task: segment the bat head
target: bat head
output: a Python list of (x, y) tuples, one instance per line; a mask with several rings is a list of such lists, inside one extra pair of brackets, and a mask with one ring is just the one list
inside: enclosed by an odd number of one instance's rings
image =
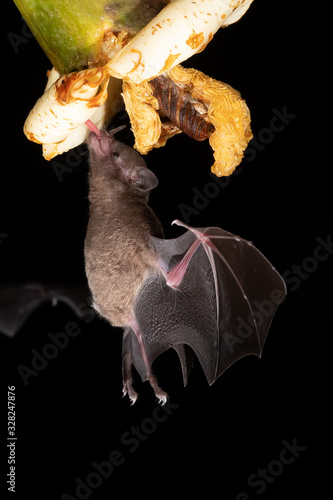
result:
[(145, 162), (140, 154), (132, 148), (114, 139), (114, 134), (125, 127), (121, 126), (111, 131), (101, 130), (98, 135), (94, 132), (90, 133), (87, 141), (90, 153), (89, 159), (91, 172), (104, 177), (111, 182), (116, 180), (120, 181), (123, 185), (140, 192), (147, 192), (155, 188), (158, 183), (156, 176), (147, 167)]

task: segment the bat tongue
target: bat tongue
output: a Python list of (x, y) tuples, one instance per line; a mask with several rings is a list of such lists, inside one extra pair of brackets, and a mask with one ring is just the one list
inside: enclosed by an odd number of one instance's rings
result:
[(85, 123), (86, 125), (91, 131), (95, 133), (99, 140), (100, 136), (100, 131), (96, 125), (90, 120), (88, 119)]
[[(86, 120), (85, 124), (91, 131), (95, 133), (99, 140), (100, 138), (100, 131), (96, 125), (89, 119), (87, 120)], [(125, 126), (127, 125), (122, 125), (114, 129), (113, 129), (108, 133), (111, 135), (113, 135), (122, 130), (127, 127)]]

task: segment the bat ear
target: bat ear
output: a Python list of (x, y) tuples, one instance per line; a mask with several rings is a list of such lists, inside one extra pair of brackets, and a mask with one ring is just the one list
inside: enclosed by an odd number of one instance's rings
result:
[(155, 188), (158, 184), (158, 180), (154, 173), (145, 167), (139, 166), (135, 167), (131, 170), (130, 177), (127, 182), (130, 185), (141, 191), (146, 192), (151, 190)]

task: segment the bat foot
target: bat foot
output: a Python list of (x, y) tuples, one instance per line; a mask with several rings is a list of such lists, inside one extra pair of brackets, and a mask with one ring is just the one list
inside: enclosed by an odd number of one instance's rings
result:
[(158, 400), (158, 404), (160, 404), (162, 406), (167, 403), (168, 397), (167, 393), (166, 393), (162, 391), (163, 392), (163, 396), (161, 393), (157, 394), (156, 395), (156, 391), (155, 394)]
[(154, 375), (151, 375), (149, 378), (149, 382), (155, 393), (155, 395), (158, 400), (158, 404), (161, 404), (162, 406), (167, 402), (168, 398), (168, 394), (161, 389), (158, 385), (157, 381)]
[(134, 405), (138, 397), (138, 393), (134, 390), (132, 386), (131, 381), (128, 381), (124, 383), (123, 388), (123, 396), (124, 398), (127, 394), (131, 402), (131, 405)]

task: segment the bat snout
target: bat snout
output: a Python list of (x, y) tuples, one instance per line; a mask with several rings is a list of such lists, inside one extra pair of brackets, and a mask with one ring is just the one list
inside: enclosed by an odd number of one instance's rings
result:
[(110, 138), (109, 134), (105, 131), (101, 129), (99, 137), (94, 132), (90, 132), (89, 137), (88, 135), (87, 141), (89, 149), (100, 157), (109, 156), (111, 150), (110, 145)]

